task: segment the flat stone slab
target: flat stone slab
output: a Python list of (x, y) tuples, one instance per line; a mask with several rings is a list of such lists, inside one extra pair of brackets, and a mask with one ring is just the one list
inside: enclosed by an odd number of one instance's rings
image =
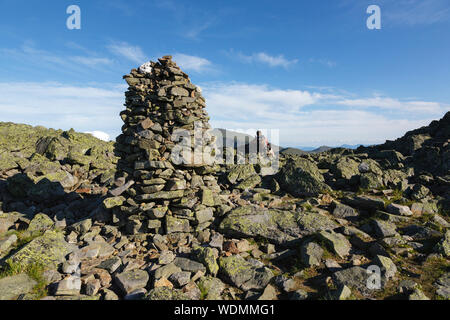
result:
[(231, 211), (220, 224), (219, 231), (231, 237), (262, 237), (278, 244), (284, 244), (288, 242), (322, 230), (330, 230), (338, 227), (338, 224), (328, 217), (319, 213), (311, 212), (294, 212), (275, 209), (264, 209), (251, 206), (244, 206)]
[(16, 298), (22, 294), (26, 294), (32, 291), (37, 282), (31, 278), (26, 274), (21, 274), (12, 276), (0, 279), (0, 300), (12, 300)]

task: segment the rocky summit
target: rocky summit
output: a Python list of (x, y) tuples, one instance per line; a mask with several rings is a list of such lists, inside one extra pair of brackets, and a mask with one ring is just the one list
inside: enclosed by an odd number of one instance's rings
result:
[(426, 126), (409, 132), (397, 140), (355, 150), (338, 148), (311, 153), (279, 153), (279, 171), (270, 171), (259, 161), (243, 161), (225, 164), (215, 161), (217, 156), (245, 160), (253, 157), (244, 150), (215, 147), (217, 138), (210, 130), (206, 104), (200, 90), (168, 55), (155, 62), (148, 62), (123, 77), (129, 87), (125, 94), (125, 109), (120, 114), (124, 124), (115, 142), (103, 142), (88, 134), (0, 122), (0, 299), (43, 300), (213, 300), (397, 299), (410, 300), (450, 299), (450, 145), (450, 113)]

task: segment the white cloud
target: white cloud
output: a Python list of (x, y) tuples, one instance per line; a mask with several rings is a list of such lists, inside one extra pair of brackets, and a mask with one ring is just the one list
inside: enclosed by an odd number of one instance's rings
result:
[(441, 112), (443, 106), (437, 102), (417, 101), (401, 101), (397, 99), (386, 97), (371, 97), (373, 98), (355, 99), (343, 99), (336, 102), (337, 104), (346, 106), (355, 107), (359, 107), (363, 108), (372, 107), (386, 109), (393, 111), (426, 112), (435, 114)]
[(228, 117), (234, 119), (237, 117), (244, 121), (257, 118), (262, 120), (268, 118), (278, 117), (285, 112), (292, 114), (299, 112), (301, 108), (316, 103), (323, 95), (299, 90), (283, 90), (272, 88), (266, 85), (255, 85), (236, 83), (210, 83), (208, 84), (202, 84), (203, 93), (207, 99), (208, 111), (219, 118), (224, 118)]
[(202, 72), (206, 71), (211, 70), (212, 66), (212, 64), (209, 60), (197, 56), (193, 56), (181, 53), (175, 53), (173, 56), (174, 61), (181, 67), (181, 69), (188, 71), (193, 71), (201, 73)]
[[(236, 131), (264, 129), (280, 129), (280, 143), (284, 146), (294, 146), (307, 145), (314, 146), (327, 145), (338, 146), (344, 144), (370, 144), (381, 143), (388, 139), (394, 139), (402, 136), (405, 132), (428, 124), (431, 120), (440, 118), (445, 112), (445, 107), (436, 102), (404, 101), (392, 98), (346, 99), (341, 95), (324, 94), (311, 91), (275, 89), (265, 85), (253, 85), (234, 83), (218, 83), (214, 84), (202, 84), (203, 92), (207, 100), (207, 110), (211, 117), (212, 126)], [(383, 106), (382, 111), (370, 108), (375, 105)]]
[(286, 59), (283, 55), (273, 56), (263, 52), (258, 52), (260, 53), (255, 53), (251, 55), (245, 55), (241, 53), (237, 54), (238, 58), (243, 62), (248, 63), (262, 63), (270, 66), (271, 67), (279, 67), (288, 68), (293, 65), (299, 61), (296, 59), (290, 60)]
[(94, 131), (90, 132), (86, 132), (84, 133), (90, 134), (95, 137), (101, 140), (106, 141), (110, 141), (110, 137), (109, 134), (106, 133), (101, 131)]
[(148, 60), (146, 56), (140, 47), (131, 45), (125, 42), (112, 42), (107, 48), (113, 53), (117, 55), (125, 58), (133, 62), (140, 64), (142, 64)]
[[(366, 144), (381, 143), (388, 139), (394, 139), (401, 136), (407, 131), (426, 125), (432, 120), (442, 117), (448, 107), (436, 102), (404, 101), (400, 99), (381, 97), (347, 99), (347, 94), (341, 92), (323, 93), (315, 89), (301, 90), (290, 90), (275, 88), (265, 85), (234, 83), (202, 83), (202, 89), (207, 101), (207, 110), (211, 117), (212, 126), (233, 130), (280, 129), (280, 142), (281, 146), (318, 145)], [(121, 84), (93, 84), (85, 86), (78, 86), (47, 82), (46, 83), (24, 82), (18, 83), (0, 82), (0, 108), (1, 120), (64, 129), (72, 128), (81, 132), (90, 132), (106, 139), (106, 134), (114, 138), (119, 134), (122, 123), (119, 114), (123, 107), (125, 86)]]
[(2, 116), (1, 120), (34, 125), (42, 125), (46, 127), (66, 130), (72, 128), (81, 132), (103, 131), (114, 137), (119, 133), (122, 123), (119, 114), (123, 107), (124, 95), (121, 86), (104, 84), (100, 87), (88, 86), (75, 86), (49, 82), (45, 83), (24, 82), (20, 83), (12, 83), (0, 82), (0, 112)]

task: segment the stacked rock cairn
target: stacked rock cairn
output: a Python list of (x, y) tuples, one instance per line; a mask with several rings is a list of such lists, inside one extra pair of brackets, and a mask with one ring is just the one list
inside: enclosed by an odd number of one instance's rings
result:
[(200, 231), (210, 226), (214, 219), (216, 208), (222, 203), (218, 194), (220, 188), (214, 175), (214, 163), (215, 139), (209, 132), (211, 128), (208, 123), (209, 117), (205, 109), (206, 105), (200, 88), (191, 83), (188, 75), (179, 68), (170, 56), (164, 56), (156, 62), (147, 62), (124, 77), (129, 86), (126, 96), (126, 109), (120, 113), (123, 122), (122, 133), (117, 139), (116, 150), (120, 158), (118, 165), (118, 187), (112, 193), (120, 205), (113, 209), (113, 219), (125, 228), (128, 234), (147, 233), (169, 234), (174, 233), (188, 233)]

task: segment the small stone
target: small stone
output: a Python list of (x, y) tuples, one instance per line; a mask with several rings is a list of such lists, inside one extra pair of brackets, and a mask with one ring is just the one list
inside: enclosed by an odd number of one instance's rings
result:
[(333, 298), (337, 300), (346, 300), (350, 297), (352, 293), (350, 287), (349, 289), (346, 285), (342, 285), (334, 292), (333, 293)]
[(80, 277), (72, 275), (66, 278), (58, 283), (55, 295), (76, 295), (80, 294), (81, 286), (81, 281)]
[(344, 235), (330, 231), (321, 231), (320, 233), (319, 231), (319, 236), (332, 248), (334, 252), (340, 256), (342, 258), (343, 258), (349, 254), (351, 248), (351, 244), (350, 243)]
[(302, 263), (309, 267), (310, 266), (316, 266), (320, 265), (321, 261), (324, 251), (317, 243), (311, 242), (309, 242), (301, 246), (300, 251), (300, 256)]
[(388, 205), (386, 209), (390, 213), (403, 216), (412, 216), (413, 214), (409, 207), (408, 206), (404, 206), (393, 203), (392, 203)]
[(175, 265), (175, 261), (173, 262), (168, 264), (164, 266), (158, 268), (155, 272), (155, 279), (166, 278), (166, 279), (170, 277), (172, 274), (183, 271), (180, 268)]
[(408, 300), (430, 300), (420, 289), (416, 288), (415, 288), (413, 292), (409, 295)]
[(166, 265), (172, 262), (175, 258), (175, 254), (171, 251), (167, 250), (163, 250), (160, 254), (159, 258), (158, 259), (158, 264), (162, 265)]
[(173, 284), (167, 279), (163, 277), (155, 281), (154, 284), (154, 288), (165, 287), (167, 287), (171, 289), (173, 288)]
[(92, 296), (96, 295), (100, 288), (100, 282), (98, 279), (94, 279), (85, 283), (85, 294), (91, 296)]
[(259, 300), (276, 300), (277, 298), (277, 293), (275, 287), (269, 284), (270, 285), (267, 285), (262, 294), (258, 299)]
[(169, 279), (171, 282), (175, 284), (175, 286), (179, 288), (182, 287), (190, 282), (191, 274), (191, 272), (183, 271), (182, 272), (178, 272), (171, 275)]
[(106, 260), (100, 263), (101, 264), (97, 267), (107, 270), (110, 273), (114, 273), (122, 264), (122, 262), (120, 258), (118, 257), (113, 257), (111, 258)]

